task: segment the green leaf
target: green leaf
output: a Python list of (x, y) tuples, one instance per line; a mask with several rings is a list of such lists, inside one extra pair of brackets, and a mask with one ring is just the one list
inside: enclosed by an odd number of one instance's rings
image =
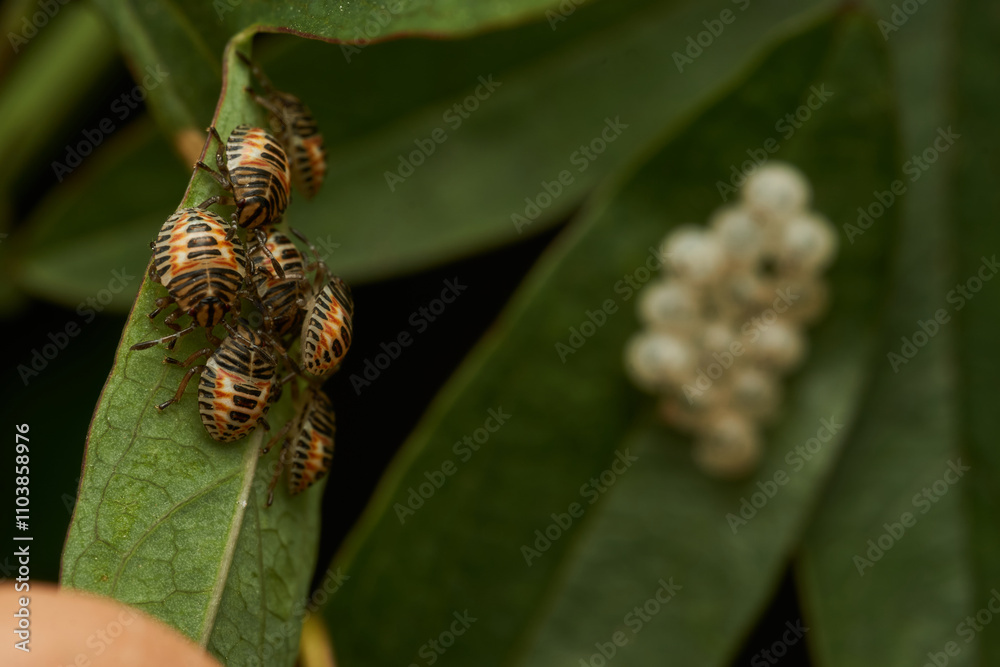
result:
[[(163, 335), (163, 330), (144, 316), (163, 289), (147, 279), (143, 282), (91, 425), (78, 500), (63, 555), (62, 584), (110, 596), (133, 605), (171, 624), (230, 664), (294, 664), (304, 607), (316, 557), (322, 484), (293, 499), (279, 490), (272, 508), (263, 507), (279, 448), (263, 460), (259, 456), (263, 430), (238, 443), (217, 443), (208, 436), (201, 424), (191, 388), (181, 402), (160, 415), (153, 406), (172, 395), (184, 371), (162, 364), (163, 349), (130, 351), (131, 344)], [(227, 55), (230, 74), (216, 124), (225, 136), (239, 121), (262, 122), (242, 91), (248, 75), (231, 50)], [(206, 198), (214, 181), (199, 173), (185, 194), (183, 205), (190, 206)], [(200, 333), (182, 339), (172, 354), (183, 358), (206, 343)], [(287, 395), (268, 415), (278, 427), (292, 416), (291, 397)]]
[(250, 29), (257, 32), (289, 32), (333, 42), (370, 41), (365, 32), (370, 21), (378, 24), (377, 37), (382, 40), (401, 35), (457, 36), (527, 20), (558, 4), (552, 0), (519, 0), (470, 4), (451, 0), (400, 0), (378, 5), (371, 3), (315, 2), (306, 4), (275, 3), (264, 0), (216, 1), (212, 3), (190, 0), (148, 2), (136, 0), (121, 2), (95, 0), (116, 31), (137, 79), (150, 69), (164, 67), (171, 77), (150, 93), (150, 105), (160, 124), (175, 133), (189, 127), (200, 127), (211, 111), (219, 81), (219, 58), (230, 36)]
[[(178, 201), (177, 195), (185, 186), (186, 176), (170, 156), (170, 145), (156, 132), (148, 118), (112, 134), (105, 146), (52, 196), (48, 197), (19, 232), (12, 236), (11, 270), (20, 286), (31, 294), (71, 307), (89, 307), (95, 310), (126, 311), (134, 300), (139, 281), (149, 260), (149, 243)], [(123, 289), (112, 293), (108, 288), (113, 269), (131, 277)], [(102, 290), (111, 294), (110, 301), (87, 306)]]
[[(595, 186), (645, 149), (668, 127), (686, 116), (735, 77), (790, 25), (826, 3), (814, 1), (789, 8), (786, 3), (762, 3), (743, 15), (729, 2), (599, 3), (572, 14), (573, 34), (560, 23), (554, 35), (547, 24), (538, 24), (460, 44), (398, 42), (359, 55), (349, 75), (357, 88), (404, 62), (418, 63), (389, 86), (413, 89), (403, 78), (425, 85), (424, 71), (450, 71), (455, 87), (418, 107), (406, 106), (374, 134), (364, 134), (359, 142), (351, 136), (332, 151), (330, 187), (300, 209), (296, 223), (317, 237), (327, 233), (341, 243), (338, 267), (363, 281), (422, 268), (516, 240), (545, 229), (572, 212)], [(724, 34), (726, 48), (706, 49), (695, 62), (678, 72), (674, 53), (686, 45), (686, 37), (705, 29), (702, 20), (728, 9), (737, 13)], [(387, 183), (387, 173), (402, 173), (401, 160), (407, 161), (436, 130), (447, 137), (404, 182)], [(477, 92), (480, 78), (492, 76), (503, 84), (457, 127), (453, 107)], [(350, 87), (336, 97), (318, 98), (318, 112), (331, 102), (342, 108)], [(601, 133), (619, 121), (623, 129), (607, 143)], [(347, 118), (369, 114), (369, 101)], [(514, 56), (525, 47), (533, 58)], [(343, 116), (331, 105), (329, 117)], [(365, 219), (378, 221), (375, 225), (356, 224)], [(319, 48), (309, 49), (320, 60)], [(296, 80), (290, 67), (287, 80)]]
[[(528, 665), (571, 663), (573, 656), (587, 658), (595, 652), (594, 640), (609, 641), (631, 612), (632, 632), (625, 630), (629, 643), (615, 662), (642, 666), (667, 653), (679, 664), (729, 665), (777, 586), (855, 421), (867, 404), (865, 388), (873, 354), (881, 340), (879, 322), (888, 284), (881, 259), (894, 239), (894, 215), (890, 212), (856, 244), (844, 244), (828, 279), (834, 301), (831, 311), (810, 336), (809, 360), (786, 388), (785, 418), (770, 433), (767, 454), (755, 477), (736, 486), (706, 479), (689, 463), (689, 444), (644, 421), (624, 442), (641, 461), (618, 481), (576, 544), (576, 555), (560, 576), (567, 582), (554, 586), (552, 605)], [(896, 173), (892, 99), (887, 88), (887, 63), (878, 34), (868, 20), (853, 18), (839, 25), (833, 50), (811, 83), (834, 93), (775, 156), (802, 167), (815, 188), (815, 207), (836, 223), (852, 220), (853, 201), (870, 193), (870, 184), (892, 178)], [(747, 98), (778, 96), (772, 89), (790, 78), (774, 60), (745, 89)], [(645, 624), (634, 610), (656, 594), (663, 579), (684, 587)], [(685, 136), (672, 162), (709, 144), (703, 136)], [(658, 182), (679, 180), (678, 176), (663, 168), (647, 174), (648, 191)], [(791, 47), (774, 56), (798, 62), (814, 62), (813, 58), (792, 55)], [(700, 122), (725, 122), (721, 110), (707, 114)], [(663, 199), (666, 211), (680, 195)], [(739, 145), (759, 146), (764, 136)], [(589, 611), (582, 619), (577, 612), (585, 602)], [(830, 439), (830, 423), (840, 425)]]
[[(995, 291), (988, 288), (958, 311), (955, 289), (975, 274), (996, 243), (996, 199), (989, 184), (997, 171), (987, 158), (995, 148), (990, 110), (996, 108), (996, 98), (984, 95), (989, 29), (995, 29), (996, 13), (988, 8), (928, 3), (899, 26), (892, 22), (893, 2), (872, 2), (887, 39), (901, 102), (903, 150), (897, 159), (906, 193), (896, 203), (903, 225), (895, 257), (894, 291), (887, 305), (887, 331), (877, 363), (870, 402), (805, 541), (796, 569), (808, 622), (816, 629), (811, 639), (817, 664), (850, 667), (923, 664), (953, 641), (960, 652), (946, 656), (949, 666), (996, 663), (997, 630), (977, 633), (973, 643), (959, 626), (988, 603), (995, 580), (993, 570), (997, 545), (995, 479), (995, 427), (982, 428), (996, 413), (990, 404), (998, 357), (989, 337), (996, 308)], [(914, 357), (893, 364), (887, 354), (903, 355), (903, 342), (921, 334), (920, 322), (932, 322), (942, 309), (944, 323)], [(941, 131), (952, 127), (962, 136), (926, 170), (913, 171), (913, 158), (932, 148)], [(950, 473), (949, 461), (973, 467), (951, 490), (931, 504), (919, 495)], [(882, 536), (908, 511), (916, 522), (899, 539)], [(855, 204), (868, 208), (875, 202), (874, 193)], [(954, 159), (966, 163), (957, 177), (953, 172)], [(857, 623), (859, 617), (878, 618), (879, 623)], [(884, 191), (890, 183), (873, 183), (873, 190)]]
[[(278, 55), (264, 64), (278, 86), (299, 93), (313, 109), (326, 136), (331, 165), (327, 181), (314, 202), (297, 197), (293, 222), (319, 243), (341, 275), (353, 282), (376, 280), (425, 267), (516, 240), (564, 218), (602, 180), (643, 149), (667, 126), (686, 116), (728, 82), (793, 20), (825, 4), (817, 1), (788, 8), (786, 3), (761, 2), (743, 14), (723, 32), (724, 44), (708, 49), (680, 73), (673, 57), (689, 35), (705, 29), (700, 21), (733, 6), (729, 1), (664, 3), (632, 0), (581, 7), (553, 31), (547, 22), (459, 42), (403, 40), (370, 47), (346, 61), (338, 46), (289, 38), (279, 44)], [(160, 139), (145, 135), (112, 143), (121, 165), (109, 156), (86, 179), (102, 184), (100, 193), (81, 186), (36, 213), (29, 225), (46, 229), (28, 241), (15, 278), (27, 291), (75, 305), (104, 284), (107, 265), (139, 266), (146, 261), (144, 246), (134, 241), (151, 219), (165, 217), (170, 189), (143, 187), (171, 169)], [(385, 175), (438, 129), (448, 136), (410, 177), (390, 192)], [(511, 216), (526, 214), (525, 196), (545, 202), (542, 182), (554, 183), (565, 169), (572, 179), (531, 224), (516, 228)], [(479, 88), (479, 78), (492, 76), (502, 84), (467, 120), (447, 113)], [(610, 117), (628, 126), (593, 162), (578, 150), (600, 136)], [(107, 226), (121, 242), (111, 245), (89, 230)], [(105, 260), (94, 270), (80, 264), (98, 256)], [(657, 72), (658, 84), (650, 86), (649, 72)], [(114, 214), (108, 213), (108, 198), (117, 202)]]
[[(24, 50), (16, 66), (12, 66), (0, 92), (0, 115), (5, 119), (0, 128), (0, 155), (5, 156), (0, 166), (0, 186), (7, 197), (22, 178), (25, 166), (45, 148), (53, 132), (69, 119), (111, 62), (114, 55), (112, 35), (97, 13), (84, 4), (64, 6), (27, 45), (17, 44), (17, 50)], [(39, 7), (33, 2), (28, 17), (38, 12)], [(18, 24), (14, 33), (20, 35), (25, 28)], [(10, 32), (4, 34), (10, 40)]]
[[(1000, 176), (1000, 146), (995, 127), (1000, 100), (987, 72), (1000, 55), (996, 35), (1000, 25), (1000, 15), (995, 4), (974, 0), (965, 0), (957, 6), (958, 43), (963, 45), (963, 57), (958, 61), (953, 81), (955, 129), (963, 134), (955, 148), (954, 171), (949, 175), (950, 201), (958, 234), (955, 289), (964, 286), (965, 307), (958, 313), (957, 353), (962, 381), (958, 392), (963, 454), (967, 452), (972, 470), (962, 488), (971, 506), (969, 514), (970, 539), (969, 547), (975, 584), (965, 612), (978, 614), (998, 597), (1000, 538), (997, 517), (1000, 510), (1000, 492), (996, 484), (1000, 470), (997, 435), (1000, 430), (1000, 416), (997, 412), (997, 384), (1000, 373), (1000, 353), (995, 342), (1000, 318), (1000, 287), (997, 283), (997, 251), (1000, 247), (1000, 197), (995, 186)], [(1000, 662), (1000, 630), (994, 623), (977, 632), (980, 664), (987, 665)], [(964, 647), (971, 641), (968, 632), (952, 639)]]
[[(0, 312), (6, 314), (21, 304), (24, 295), (18, 293), (16, 264), (23, 256), (18, 232), (12, 231), (15, 197), (22, 190), (58, 132), (64, 126), (110, 64), (114, 51), (109, 31), (92, 9), (76, 4), (62, 8), (28, 44), (23, 43), (25, 30), (22, 20), (27, 21), (39, 10), (35, 3), (11, 3), (4, 6), (3, 22), (9, 29), (2, 32), (10, 41), (10, 50), (4, 49), (0, 64), (4, 84), (0, 89), (0, 117), (5, 118), (0, 130), (0, 230)], [(8, 61), (8, 56), (17, 56), (16, 66)]]
[[(343, 664), (408, 664), (433, 653), (429, 642), (450, 628), (453, 615), (467, 612), (478, 620), (438, 659), (439, 664), (575, 664), (595, 653), (594, 641), (609, 641), (630, 610), (655, 595), (660, 577), (685, 586), (641, 637), (615, 658), (616, 664), (654, 664), (668, 653), (680, 664), (719, 664), (734, 649), (771, 591), (837, 453), (847, 427), (791, 479), (749, 525), (733, 535), (725, 514), (739, 512), (741, 498), (758, 490), (754, 480), (737, 486), (708, 480), (692, 468), (688, 443), (649, 423), (650, 403), (631, 388), (620, 367), (624, 343), (637, 326), (626, 276), (641, 282), (649, 251), (675, 222), (704, 219), (720, 204), (717, 184), (771, 136), (783, 147), (777, 156), (800, 165), (814, 182), (817, 208), (838, 221), (850, 216), (852, 200), (867, 195), (871, 183), (894, 174), (890, 103), (879, 40), (869, 24), (851, 19), (805, 32), (773, 52), (748, 81), (702, 115), (617, 189), (596, 201), (533, 271), (496, 326), (438, 398), (389, 471), (362, 520), (335, 561), (352, 576), (325, 611)], [(826, 418), (849, 424), (862, 399), (861, 391), (876, 337), (883, 282), (880, 258), (889, 243), (891, 222), (868, 232), (868, 243), (845, 247), (830, 277), (836, 299), (831, 314), (811, 335), (812, 354), (806, 368), (791, 381), (786, 418), (773, 430), (760, 480), (791, 467), (786, 453), (815, 436)], [(776, 134), (775, 124), (825, 82), (834, 94), (792, 138)], [(567, 345), (570, 331), (609, 301), (611, 314), (595, 334), (562, 362), (555, 343)], [(589, 483), (627, 452), (638, 457), (600, 501)], [(585, 513), (546, 545), (538, 537), (576, 502)], [(478, 431), (488, 425), (489, 410), (511, 415), (483, 444)], [(391, 635), (371, 638), (352, 629), (377, 625), (395, 628)], [(836, 27), (835, 50), (827, 52)]]

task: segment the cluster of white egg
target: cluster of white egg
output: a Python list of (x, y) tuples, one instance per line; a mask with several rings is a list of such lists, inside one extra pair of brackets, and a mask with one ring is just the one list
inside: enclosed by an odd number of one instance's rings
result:
[(667, 234), (659, 250), (665, 268), (661, 278), (644, 288), (638, 300), (638, 315), (645, 328), (630, 339), (625, 352), (626, 369), (637, 386), (660, 396), (660, 414), (666, 423), (695, 436), (694, 459), (698, 466), (713, 476), (732, 478), (742, 477), (754, 469), (762, 453), (761, 428), (776, 416), (781, 403), (781, 377), (796, 368), (807, 354), (804, 329), (826, 310), (827, 292), (822, 273), (836, 255), (837, 235), (828, 221), (809, 209), (811, 189), (801, 172), (787, 164), (767, 163), (747, 178), (737, 204), (716, 211), (707, 226), (684, 224)]

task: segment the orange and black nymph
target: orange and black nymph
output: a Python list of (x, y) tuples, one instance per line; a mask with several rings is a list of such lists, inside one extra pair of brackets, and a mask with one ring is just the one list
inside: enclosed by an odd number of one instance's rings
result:
[(353, 333), (353, 322), (354, 306), (349, 287), (338, 277), (333, 277), (320, 288), (315, 290), (306, 304), (304, 319), (301, 332), (301, 363), (303, 370), (316, 377), (325, 378), (338, 369), (351, 344)]
[[(225, 189), (231, 192), (232, 196), (213, 195), (199, 205), (202, 209), (213, 204), (236, 205), (233, 222), (240, 227), (254, 233), (259, 246), (265, 246), (266, 239), (263, 228), (281, 222), (290, 198), (290, 172), (286, 153), (276, 138), (264, 129), (243, 124), (235, 127), (225, 144), (214, 127), (209, 128), (210, 135), (219, 143), (216, 154), (217, 172), (200, 160), (194, 167), (207, 171)], [(265, 248), (278, 275), (283, 277), (280, 266)]]
[(292, 178), (295, 187), (307, 198), (313, 198), (323, 182), (327, 169), (327, 158), (322, 136), (319, 132), (316, 120), (309, 108), (295, 95), (276, 89), (263, 72), (244, 55), (238, 54), (249, 67), (264, 91), (263, 95), (258, 94), (251, 88), (246, 88), (256, 102), (269, 112), (271, 128), (282, 143), (289, 158)]
[(216, 158), (218, 172), (199, 160), (196, 166), (211, 173), (222, 187), (232, 193), (232, 197), (215, 196), (203, 203), (202, 207), (216, 203), (237, 206), (236, 221), (240, 228), (254, 230), (264, 225), (275, 224), (280, 221), (288, 204), (290, 191), (290, 172), (286, 153), (276, 138), (264, 129), (243, 124), (235, 127), (224, 144), (214, 126), (208, 129), (218, 143)]
[(331, 402), (322, 390), (313, 387), (292, 421), (287, 423), (265, 448), (265, 452), (277, 441), (287, 436), (281, 450), (278, 467), (270, 486), (268, 506), (273, 498), (273, 490), (285, 464), (289, 467), (287, 483), (290, 496), (299, 494), (324, 477), (330, 470), (334, 450), (335, 416)]
[[(156, 239), (151, 245), (153, 252), (150, 277), (167, 289), (168, 295), (155, 301), (156, 308), (148, 315), (152, 319), (173, 303), (178, 307), (166, 315), (164, 323), (176, 333), (160, 339), (137, 344), (131, 349), (144, 349), (162, 342), (172, 342), (199, 327), (204, 328), (208, 339), (218, 345), (218, 340), (212, 333), (212, 329), (221, 322), (227, 313), (239, 310), (240, 302), (239, 294), (245, 278), (247, 262), (243, 247), (227, 237), (228, 227), (224, 220), (212, 212), (198, 208), (183, 208), (171, 215), (163, 225)], [(176, 320), (188, 314), (194, 321), (183, 331)]]
[[(304, 257), (294, 243), (282, 232), (272, 229), (267, 235), (265, 244), (256, 248), (251, 254), (251, 260), (254, 266), (254, 285), (267, 323), (266, 330), (278, 336), (283, 335), (292, 330), (300, 322), (309, 291)], [(269, 273), (267, 265), (267, 253), (281, 266), (284, 277), (278, 277)]]
[(229, 334), (217, 349), (206, 348), (197, 351), (182, 362), (168, 357), (163, 362), (188, 367), (199, 357), (208, 356), (204, 364), (191, 367), (182, 379), (174, 397), (156, 406), (161, 411), (173, 403), (180, 401), (191, 377), (197, 373), (201, 374), (198, 387), (198, 409), (204, 427), (213, 439), (223, 442), (231, 442), (245, 437), (260, 424), (268, 428), (265, 418), (278, 386), (276, 354), (272, 342), (255, 332), (242, 320), (234, 326), (226, 323)]

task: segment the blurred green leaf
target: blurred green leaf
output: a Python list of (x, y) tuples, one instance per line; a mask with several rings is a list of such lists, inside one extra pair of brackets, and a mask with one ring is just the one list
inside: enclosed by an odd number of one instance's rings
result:
[(226, 43), (232, 35), (249, 30), (260, 32), (288, 32), (335, 42), (369, 41), (372, 31), (382, 40), (401, 35), (458, 36), (527, 20), (541, 15), (544, 10), (559, 5), (555, 0), (512, 0), (469, 4), (456, 0), (394, 0), (385, 3), (324, 1), (307, 3), (276, 3), (263, 0), (216, 0), (211, 3), (196, 0), (162, 1), (128, 1), (94, 0), (115, 28), (137, 80), (149, 69), (164, 68), (170, 73), (169, 80), (150, 93), (150, 105), (160, 124), (173, 133), (190, 127), (199, 128), (210, 114), (219, 84), (219, 59)]
[[(146, 317), (163, 288), (146, 279), (143, 283), (92, 422), (78, 500), (63, 556), (62, 584), (107, 595), (133, 605), (171, 624), (230, 664), (294, 664), (305, 603), (316, 557), (322, 484), (295, 498), (279, 491), (271, 508), (264, 507), (278, 449), (260, 460), (261, 429), (241, 443), (218, 443), (209, 437), (200, 422), (192, 384), (183, 400), (160, 415), (153, 406), (173, 394), (184, 370), (162, 364), (163, 349), (129, 351), (131, 344), (163, 335), (163, 328)], [(248, 83), (246, 71), (230, 53), (231, 76), (216, 123), (225, 135), (242, 120), (261, 121), (241, 90)], [(184, 205), (192, 205), (206, 198), (212, 178), (200, 174), (184, 196)], [(180, 341), (172, 355), (183, 358), (206, 343), (200, 333)], [(269, 420), (278, 427), (292, 416), (289, 396), (271, 410)]]
[[(8, 196), (25, 166), (46, 144), (54, 130), (77, 110), (77, 104), (83, 99), (110, 64), (115, 53), (112, 35), (98, 14), (86, 5), (69, 4), (48, 20), (27, 45), (17, 45), (24, 53), (5, 78), (0, 93), (0, 116), (5, 120), (0, 126), (0, 154), (5, 158), (0, 164), (0, 181), (4, 196)], [(17, 36), (21, 35), (23, 28), (17, 27)], [(39, 14), (37, 4), (30, 8)]]
[[(169, 156), (169, 146), (156, 131), (148, 118), (112, 134), (103, 148), (60, 188), (40, 205), (11, 241), (17, 251), (11, 253), (10, 268), (20, 286), (31, 294), (75, 308), (108, 288), (114, 271), (141, 278), (150, 257), (150, 243), (164, 221), (174, 209), (188, 177)], [(122, 289), (112, 293), (110, 302), (99, 304), (110, 311), (126, 311), (133, 303), (140, 281), (132, 280)]]
[[(624, 615), (656, 594), (661, 578), (685, 587), (652, 629), (615, 659), (623, 664), (650, 664), (669, 652), (681, 664), (717, 664), (735, 649), (778, 577), (846, 431), (798, 471), (785, 457), (830, 421), (849, 424), (862, 399), (861, 389), (877, 332), (883, 270), (879, 261), (889, 242), (890, 223), (869, 232), (870, 245), (846, 247), (831, 276), (836, 301), (832, 313), (812, 337), (814, 352), (789, 389), (788, 417), (774, 429), (760, 480), (784, 469), (791, 480), (754, 520), (734, 535), (725, 514), (740, 512), (740, 499), (758, 490), (755, 481), (736, 486), (707, 480), (690, 464), (688, 444), (647, 422), (646, 405), (625, 379), (620, 360), (626, 338), (638, 327), (631, 313), (615, 314), (563, 364), (554, 347), (608, 298), (616, 308), (630, 311), (632, 291), (626, 283), (672, 223), (705, 218), (720, 202), (716, 184), (771, 136), (783, 146), (779, 156), (800, 165), (815, 183), (817, 208), (839, 221), (851, 213), (850, 202), (894, 172), (890, 105), (878, 35), (855, 19), (839, 26), (835, 50), (826, 56), (833, 26), (811, 30), (779, 48), (742, 87), (705, 113), (601, 204), (597, 202), (532, 273), (499, 323), (442, 393), (388, 472), (367, 513), (336, 560), (352, 577), (325, 612), (344, 664), (404, 664), (434, 650), (426, 643), (448, 629), (453, 614), (467, 611), (478, 620), (439, 660), (440, 664), (523, 664), (578, 664), (623, 626)], [(786, 144), (774, 125), (823, 83), (835, 94)], [(600, 495), (586, 485), (627, 451), (638, 458), (600, 505), (588, 506)], [(510, 418), (476, 453), (461, 444), (501, 408)], [(547, 547), (538, 536), (576, 501), (586, 512)], [(349, 628), (379, 623), (396, 628), (391, 638), (360, 636)], [(441, 484), (435, 481), (450, 463), (458, 469)], [(440, 486), (428, 499), (416, 495), (430, 484)], [(525, 556), (525, 545), (540, 552)]]
[[(0, 255), (0, 314), (13, 310), (24, 300), (16, 284), (15, 264), (20, 258), (21, 245), (13, 232), (15, 198), (42, 157), (52, 138), (73, 114), (111, 62), (114, 52), (108, 28), (90, 8), (81, 5), (55, 6), (59, 11), (51, 18), (44, 14), (44, 22), (33, 17), (40, 13), (36, 4), (19, 3), (5, 5), (2, 20), (7, 29), (2, 32), (10, 43), (10, 50), (4, 49), (0, 61), (3, 85), (0, 89), (0, 115), (4, 120), (0, 127), (0, 204)], [(10, 62), (16, 55), (17, 63)]]
[[(986, 95), (990, 37), (997, 20), (996, 8), (972, 7), (972, 3), (921, 5), (920, 12), (899, 15), (898, 2), (870, 2), (886, 36), (899, 92), (904, 148), (897, 160), (907, 192), (895, 203), (903, 222), (894, 270), (896, 287), (887, 306), (888, 329), (877, 365), (871, 403), (852, 440), (805, 542), (797, 567), (807, 619), (816, 629), (811, 642), (818, 665), (848, 666), (924, 664), (934, 654), (951, 665), (993, 664), (999, 636), (995, 627), (971, 638), (961, 628), (967, 617), (985, 606), (992, 594), (997, 535), (995, 524), (995, 428), (980, 428), (994, 416), (992, 386), (998, 357), (989, 336), (996, 311), (995, 291), (988, 288), (958, 311), (956, 288), (973, 276), (998, 244), (988, 197), (996, 170), (987, 157), (996, 147), (989, 108), (996, 108), (995, 95)], [(926, 170), (914, 171), (914, 156), (922, 156), (949, 127), (962, 136)], [(949, 492), (931, 502), (920, 495), (951, 473), (949, 461), (972, 467)], [(937, 324), (940, 328), (912, 358), (892, 363), (889, 353), (903, 356), (903, 340), (917, 340)], [(898, 538), (886, 533), (908, 511), (917, 522)], [(885, 193), (890, 183), (874, 183), (872, 195), (854, 204), (868, 208), (877, 203), (875, 190)], [(968, 161), (957, 178), (949, 166), (959, 156)], [(861, 615), (880, 619), (878, 623), (856, 623)], [(958, 654), (944, 654), (948, 642), (955, 642)], [(934, 322), (942, 308), (944, 324)]]
[[(1000, 54), (997, 36), (1000, 25), (1000, 8), (994, 3), (977, 0), (964, 0), (957, 5), (957, 42), (963, 49), (952, 80), (955, 129), (963, 135), (955, 145), (954, 170), (949, 174), (950, 202), (958, 240), (954, 290), (964, 286), (965, 307), (958, 313), (957, 358), (962, 380), (957, 393), (962, 425), (962, 452), (968, 454), (971, 471), (962, 489), (971, 505), (969, 520), (971, 538), (969, 548), (976, 583), (965, 614), (976, 614), (981, 629), (976, 634), (981, 665), (1000, 664), (1000, 623), (982, 624), (981, 611), (989, 605), (992, 620), (997, 620), (992, 608), (1000, 587), (1000, 529), (996, 520), (1000, 512), (1000, 453), (997, 446), (1000, 421), (997, 405), (1000, 358), (996, 337), (1000, 320), (1000, 285), (997, 280), (997, 257), (1000, 252), (1000, 199), (996, 183), (1000, 180), (1000, 142), (996, 129), (1000, 99), (991, 73)], [(951, 638), (966, 650), (976, 624), (968, 623), (962, 614), (966, 632)], [(953, 616), (956, 627), (961, 620)]]
[[(733, 3), (653, 2), (633, 0), (622, 3), (599, 3), (579, 9), (553, 31), (546, 22), (459, 42), (405, 40), (372, 47), (346, 61), (339, 47), (302, 40), (285, 40), (277, 57), (264, 64), (278, 86), (297, 93), (313, 108), (328, 141), (330, 169), (325, 186), (313, 202), (297, 198), (289, 219), (313, 238), (338, 272), (352, 282), (375, 280), (450, 260), (540, 231), (567, 215), (596, 184), (649, 144), (665, 127), (687, 115), (756, 58), (763, 47), (824, 1), (790, 7), (778, 2), (756, 3), (726, 28), (725, 47), (709, 48), (681, 73), (673, 58), (689, 35), (705, 29), (701, 20), (731, 7)], [(139, 229), (156, 230), (148, 221), (165, 218), (173, 208), (169, 187), (148, 187), (168, 168), (162, 141), (147, 135), (115, 143), (122, 165), (109, 156), (86, 182), (101, 182), (101, 194), (79, 187), (36, 214), (29, 225), (46, 229), (29, 242), (16, 279), (29, 291), (72, 304), (92, 295), (109, 265), (137, 266), (147, 258)], [(399, 170), (400, 159), (430, 141), (434, 150), (409, 178), (389, 189), (385, 173)], [(608, 120), (618, 118), (628, 127), (592, 162), (579, 149), (599, 137)], [(502, 85), (464, 120), (452, 108), (482, 87), (478, 79), (491, 77)], [(563, 191), (518, 230), (511, 216), (527, 214), (525, 197), (545, 202), (544, 182)], [(113, 246), (89, 230), (107, 225), (121, 241)], [(78, 280), (91, 272), (82, 264), (95, 255), (104, 259), (92, 280)], [(446, 143), (436, 144), (428, 138), (437, 130), (446, 133)], [(557, 183), (564, 169), (571, 175), (570, 185)], [(110, 214), (106, 202), (113, 191), (116, 208)]]
[[(809, 336), (809, 360), (787, 385), (783, 419), (769, 432), (766, 455), (755, 476), (737, 485), (708, 479), (691, 464), (689, 442), (643, 420), (623, 443), (642, 461), (618, 482), (574, 546), (574, 555), (550, 593), (551, 605), (528, 665), (576, 664), (576, 658), (588, 659), (620, 629), (630, 641), (615, 661), (623, 665), (647, 665), (666, 653), (679, 664), (730, 665), (778, 584), (856, 419), (867, 407), (866, 383), (880, 338), (881, 310), (889, 287), (883, 258), (895, 240), (895, 217), (891, 212), (857, 244), (844, 244), (828, 279), (833, 299), (831, 311)], [(759, 99), (775, 99), (794, 109), (781, 92), (787, 86), (809, 87), (800, 104), (817, 88), (833, 94), (774, 156), (802, 168), (814, 186), (814, 207), (837, 224), (852, 220), (854, 200), (869, 196), (871, 184), (892, 179), (896, 172), (893, 107), (886, 55), (877, 31), (869, 20), (855, 17), (839, 23), (830, 53), (822, 60), (796, 44), (783, 48), (728, 102), (702, 116), (697, 129), (686, 133), (619, 195), (623, 203), (604, 214), (621, 224), (627, 210), (624, 201), (650, 195), (663, 182), (673, 183), (679, 191), (662, 193), (663, 218), (687, 192), (725, 172), (725, 166), (737, 159), (739, 148), (761, 146), (770, 128), (740, 139), (717, 130)], [(663, 579), (684, 587), (648, 621), (650, 629), (642, 634), (644, 616), (631, 610), (653, 597)], [(805, 85), (787, 70), (791, 63), (825, 63)], [(719, 164), (689, 171), (684, 168), (706, 146)], [(585, 603), (589, 612), (582, 617), (577, 612)]]

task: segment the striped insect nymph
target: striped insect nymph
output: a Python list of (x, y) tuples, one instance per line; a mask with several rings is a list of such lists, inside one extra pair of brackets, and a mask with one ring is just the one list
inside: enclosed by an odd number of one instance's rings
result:
[[(264, 129), (243, 124), (234, 128), (225, 144), (214, 127), (209, 128), (210, 135), (219, 143), (216, 155), (217, 171), (200, 161), (196, 163), (196, 169), (207, 171), (231, 196), (214, 195), (199, 205), (204, 208), (213, 204), (235, 205), (234, 223), (255, 234), (259, 246), (264, 246), (266, 239), (263, 227), (280, 223), (288, 204), (290, 193), (290, 172), (286, 153), (275, 137)], [(279, 263), (269, 256), (279, 277), (282, 273)]]
[[(183, 208), (171, 215), (163, 225), (156, 239), (151, 245), (154, 254), (149, 276), (167, 289), (168, 295), (155, 300), (155, 309), (148, 315), (152, 319), (169, 306), (176, 304), (177, 308), (167, 314), (163, 322), (175, 332), (168, 336), (134, 345), (131, 349), (144, 349), (166, 341), (171, 348), (178, 338), (200, 327), (204, 328), (207, 338), (216, 346), (220, 343), (211, 330), (221, 322), (227, 313), (237, 311), (240, 305), (239, 293), (245, 279), (247, 260), (242, 245), (227, 238), (228, 226), (224, 220), (214, 213), (198, 208)], [(194, 321), (183, 330), (176, 321), (186, 314)]]
[(249, 67), (263, 90), (263, 96), (250, 87), (246, 89), (256, 102), (268, 111), (271, 128), (284, 146), (289, 158), (292, 180), (296, 188), (307, 198), (313, 198), (324, 180), (327, 169), (326, 153), (323, 140), (312, 112), (297, 96), (276, 89), (260, 68), (249, 60), (244, 54), (240, 53), (240, 57)]
[[(174, 396), (156, 407), (161, 411), (181, 399), (192, 376), (200, 373), (198, 388), (198, 409), (204, 427), (213, 439), (223, 442), (231, 442), (245, 437), (259, 425), (269, 429), (265, 417), (280, 385), (277, 374), (277, 362), (278, 352), (271, 341), (252, 330), (246, 322), (241, 320), (235, 325), (225, 323), (229, 334), (217, 349), (206, 348), (196, 351), (183, 361), (167, 357), (163, 362), (189, 368), (182, 379)], [(208, 357), (204, 364), (191, 366), (199, 357)]]

